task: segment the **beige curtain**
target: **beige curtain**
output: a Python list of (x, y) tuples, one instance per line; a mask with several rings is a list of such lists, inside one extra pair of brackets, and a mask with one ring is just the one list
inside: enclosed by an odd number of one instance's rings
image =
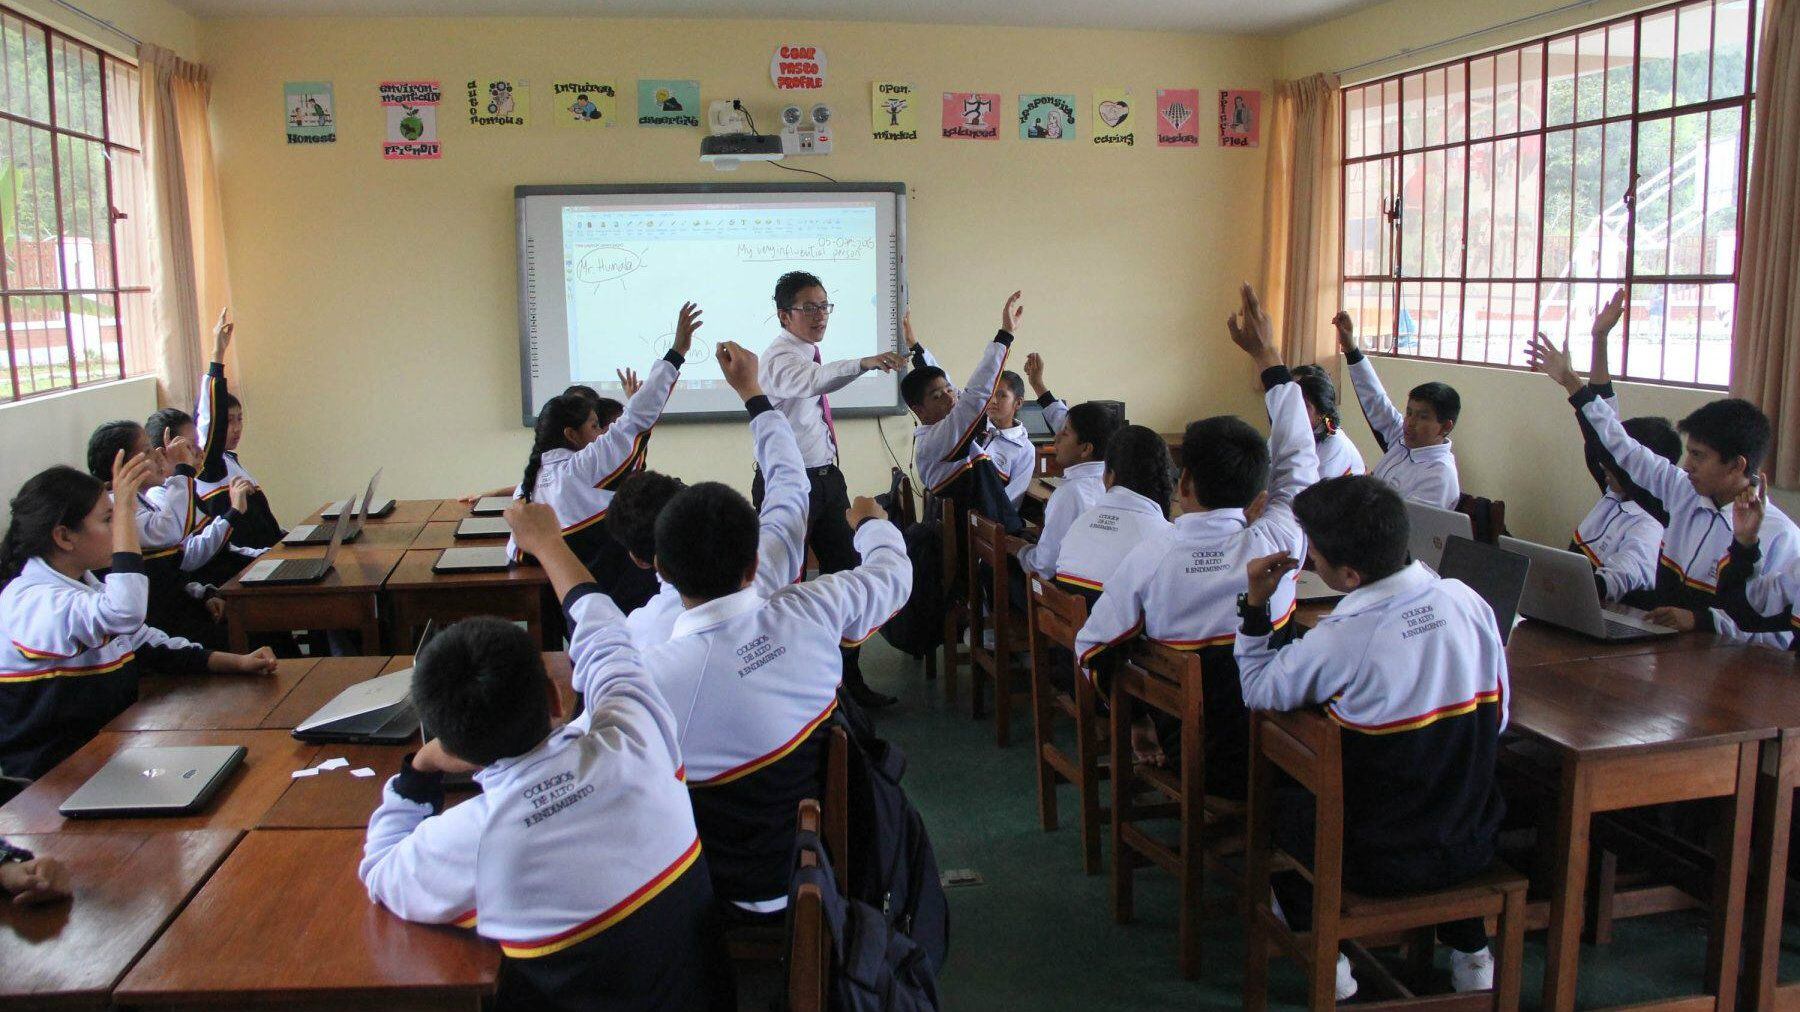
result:
[(191, 410), (201, 374), (210, 355), (210, 326), (219, 309), (230, 302), (218, 189), (209, 126), (210, 83), (206, 69), (159, 47), (145, 43), (139, 51), (144, 80), (142, 114), (151, 203), (153, 323), (160, 338), (156, 371), (161, 402)]
[(1321, 74), (1277, 84), (1268, 123), (1269, 145), (1264, 233), (1266, 241), (1263, 299), (1281, 340), (1281, 349), (1288, 364), (1295, 365), (1332, 360), (1336, 347), (1329, 322), (1338, 307), (1341, 259), (1341, 139), (1339, 83), (1335, 76)]

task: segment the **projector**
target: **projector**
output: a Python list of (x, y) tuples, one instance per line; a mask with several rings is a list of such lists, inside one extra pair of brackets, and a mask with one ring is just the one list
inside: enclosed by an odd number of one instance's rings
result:
[(700, 144), (700, 160), (722, 171), (734, 170), (744, 161), (777, 161), (783, 158), (783, 145), (781, 137), (776, 135), (744, 134), (722, 134), (703, 137)]

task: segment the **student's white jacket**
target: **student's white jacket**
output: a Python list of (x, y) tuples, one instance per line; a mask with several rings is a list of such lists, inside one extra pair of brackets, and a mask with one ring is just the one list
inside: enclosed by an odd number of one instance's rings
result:
[[(1743, 631), (1800, 633), (1800, 558), (1792, 559), (1782, 568), (1764, 567), (1760, 543), (1744, 546), (1734, 539), (1730, 545), (1728, 562), (1720, 573), (1718, 597), (1724, 611)], [(1790, 640), (1789, 649), (1800, 649), (1800, 634)]]
[[(1615, 410), (1590, 385), (1569, 399), (1588, 422), (1603, 446), (1627, 477), (1662, 508), (1669, 518), (1662, 539), (1655, 588), (1658, 603), (1692, 609), (1704, 628), (1707, 623), (1721, 639), (1787, 648), (1793, 635), (1788, 631), (1753, 633), (1744, 631), (1716, 604), (1719, 574), (1727, 562), (1733, 535), (1731, 503), (1721, 506), (1695, 491), (1685, 471), (1628, 436)], [(1780, 571), (1800, 556), (1800, 534), (1789, 517), (1770, 501), (1761, 530), (1761, 553), (1765, 570)]]
[(181, 552), (184, 540), (201, 526), (200, 521), (206, 519), (197, 508), (195, 470), (182, 464), (161, 484), (144, 489), (137, 497), (135, 511), (144, 557), (148, 559), (171, 557)]
[[(933, 493), (941, 492), (985, 455), (975, 440), (986, 423), (986, 409), (999, 374), (1003, 371), (1013, 335), (1002, 329), (986, 347), (966, 386), (956, 393), (955, 403), (948, 415), (933, 424), (916, 426), (914, 434), (915, 467), (924, 486)], [(920, 345), (914, 354), (933, 366), (937, 363)]]
[(1409, 448), (1404, 441), (1403, 417), (1389, 399), (1372, 364), (1358, 351), (1347, 356), (1351, 380), (1366, 419), (1385, 454), (1370, 474), (1392, 485), (1404, 499), (1448, 510), (1455, 509), (1461, 494), (1459, 477), (1451, 439), (1432, 447)]
[(1124, 557), (1135, 547), (1146, 540), (1166, 534), (1172, 525), (1155, 502), (1121, 485), (1104, 491), (1070, 526), (1063, 538), (1056, 559), (1053, 577), (1059, 584), (1085, 591), (1101, 591)]
[[(530, 499), (553, 507), (566, 539), (573, 538), (603, 521), (617, 487), (642, 464), (650, 431), (659, 419), (674, 388), (683, 357), (672, 350), (652, 365), (641, 389), (626, 402), (623, 412), (600, 437), (579, 451), (557, 448), (540, 454), (540, 467)], [(514, 558), (520, 557), (516, 542), (509, 538), (508, 553)]]
[(1334, 427), (1324, 438), (1316, 440), (1316, 450), (1318, 457), (1318, 473), (1320, 479), (1366, 474), (1365, 462), (1354, 442), (1340, 429)]
[[(764, 496), (759, 518), (759, 543), (753, 588), (764, 597), (800, 579), (804, 572), (810, 486), (790, 424), (779, 411), (773, 410), (767, 397), (748, 401), (756, 460), (764, 479)], [(683, 607), (678, 591), (659, 577), (659, 594), (631, 613), (624, 619), (634, 645), (641, 651), (668, 641)]]
[(1015, 507), (1019, 506), (1036, 472), (1037, 447), (1031, 442), (1026, 427), (1018, 423), (1002, 430), (990, 423), (986, 426), (981, 443), (982, 452), (986, 454), (1006, 486), (1006, 492)]
[(1046, 580), (1055, 577), (1064, 539), (1078, 518), (1094, 505), (1106, 491), (1104, 483), (1104, 462), (1091, 461), (1067, 467), (1047, 501), (1042, 529), (1037, 542), (1026, 547), (1020, 554), (1021, 565)]
[(542, 958), (587, 941), (649, 907), (697, 863), (702, 848), (685, 788), (675, 719), (627, 636), (615, 605), (591, 583), (572, 590), (565, 604), (574, 626), (569, 650), (575, 691), (583, 698), (583, 713), (525, 754), (497, 761), (473, 775), (482, 792), (440, 813), (442, 780), (407, 769), (386, 783), (380, 807), (370, 817), (359, 875), (372, 899), (406, 920), (474, 927), (515, 959)]
[(766, 595), (753, 586), (685, 610), (676, 619), (671, 640), (644, 652), (644, 661), (672, 709), (701, 837), (705, 840), (718, 897), (763, 911), (784, 908), (791, 863), (794, 806), (818, 787), (823, 754), (815, 734), (834, 710), (842, 672), (840, 647), (862, 643), (904, 605), (912, 588), (912, 570), (899, 529), (884, 519), (863, 521), (853, 538), (862, 561), (857, 568), (786, 586)]
[(1630, 592), (1652, 590), (1655, 585), (1661, 544), (1664, 534), (1664, 527), (1638, 505), (1607, 490), (1578, 525), (1572, 537), (1573, 544), (1588, 557), (1604, 587), (1604, 599), (1616, 602)]

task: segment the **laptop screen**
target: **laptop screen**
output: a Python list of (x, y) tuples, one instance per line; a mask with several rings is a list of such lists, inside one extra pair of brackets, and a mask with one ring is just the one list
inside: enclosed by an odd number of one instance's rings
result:
[(1503, 644), (1507, 643), (1516, 620), (1519, 603), (1523, 593), (1530, 562), (1525, 557), (1494, 546), (1459, 537), (1451, 537), (1446, 542), (1439, 570), (1442, 577), (1457, 579), (1476, 591), (1491, 608), (1499, 624), (1498, 633)]

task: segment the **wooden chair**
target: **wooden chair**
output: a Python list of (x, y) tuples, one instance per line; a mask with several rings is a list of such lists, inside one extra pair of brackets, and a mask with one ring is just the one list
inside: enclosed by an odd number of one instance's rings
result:
[(967, 647), (961, 642), (963, 630), (967, 627), (969, 619), (968, 593), (954, 594), (954, 588), (960, 583), (962, 565), (961, 532), (953, 502), (946, 498), (927, 501), (936, 503), (943, 554), (942, 584), (944, 592), (943, 669), (944, 697), (947, 702), (953, 702), (957, 691), (957, 669), (969, 657)]
[[(1335, 1004), (1335, 965), (1341, 945), (1357, 938), (1406, 932), (1413, 968), (1428, 967), (1437, 924), (1472, 917), (1497, 918), (1499, 940), (1494, 991), (1484, 993), (1418, 997), (1357, 945), (1349, 952), (1359, 971), (1359, 983), (1376, 987), (1410, 1006), (1512, 1010), (1519, 1007), (1527, 880), (1500, 862), (1470, 881), (1436, 892), (1394, 897), (1365, 897), (1343, 888), (1344, 795), (1341, 731), (1318, 710), (1287, 713), (1253, 712), (1251, 716), (1251, 764), (1246, 876), (1248, 900), (1244, 1008), (1258, 1010), (1265, 1008), (1269, 957), (1273, 946), (1298, 961), (1307, 977), (1310, 1009), (1332, 1009)], [(1278, 769), (1314, 793), (1317, 837), (1310, 871), (1282, 861), (1312, 880), (1313, 923), (1311, 932), (1294, 933), (1271, 909), (1270, 877), (1277, 861), (1272, 842), (1270, 796)]]
[[(1198, 977), (1201, 945), (1199, 920), (1220, 907), (1204, 898), (1205, 873), (1220, 874), (1236, 890), (1241, 884), (1240, 875), (1223, 860), (1241, 849), (1242, 804), (1205, 797), (1204, 700), (1199, 655), (1144, 641), (1132, 645), (1125, 661), (1111, 675), (1110, 706), (1112, 805), (1112, 890), (1115, 922), (1128, 923), (1133, 917), (1135, 869), (1151, 863), (1177, 878), (1179, 903), (1178, 965), (1186, 979)], [(1130, 724), (1140, 704), (1180, 721), (1179, 770), (1171, 771), (1133, 763)], [(1179, 823), (1179, 838), (1174, 846), (1163, 842), (1138, 823), (1171, 818)], [(1152, 804), (1136, 800), (1147, 791), (1160, 797)]]
[(1506, 508), (1504, 501), (1486, 499), (1463, 492), (1458, 501), (1455, 511), (1470, 516), (1474, 540), (1490, 544), (1497, 544), (1498, 537), (1508, 533), (1505, 522)]
[[(1058, 828), (1056, 787), (1059, 780), (1073, 785), (1078, 798), (1084, 872), (1092, 876), (1101, 873), (1100, 842), (1103, 821), (1110, 816), (1110, 807), (1101, 805), (1100, 781), (1108, 777), (1110, 766), (1103, 762), (1107, 728), (1099, 713), (1096, 690), (1076, 664), (1072, 662), (1073, 691), (1058, 690), (1052, 680), (1053, 647), (1060, 646), (1074, 656), (1076, 635), (1087, 619), (1086, 599), (1064, 591), (1034, 574), (1029, 578), (1028, 637), (1030, 641), (1035, 753), (1041, 826), (1046, 832)], [(1074, 721), (1074, 751), (1066, 751), (1057, 745), (1055, 733), (1058, 713)]]
[[(788, 1009), (792, 1012), (825, 1012), (831, 962), (831, 940), (824, 922), (821, 891), (817, 885), (803, 883), (797, 891), (790, 917), (791, 931), (788, 940)], [(818, 831), (820, 824), (820, 810), (818, 802), (809, 799), (800, 802), (799, 825), (802, 830)], [(800, 854), (799, 864), (801, 868), (817, 867), (817, 860), (809, 850)]]
[[(1012, 613), (1011, 555), (1025, 542), (1007, 535), (999, 524), (972, 511), (967, 516), (966, 579), (969, 634), (968, 646), (971, 674), (972, 714), (978, 718), (982, 715), (982, 682), (984, 678), (993, 686), (995, 742), (1001, 747), (1009, 745), (1017, 673), (1012, 657), (1029, 649), (1028, 633)], [(990, 649), (985, 645), (986, 631), (991, 622), (995, 645)], [(981, 570), (987, 569), (985, 580)]]

